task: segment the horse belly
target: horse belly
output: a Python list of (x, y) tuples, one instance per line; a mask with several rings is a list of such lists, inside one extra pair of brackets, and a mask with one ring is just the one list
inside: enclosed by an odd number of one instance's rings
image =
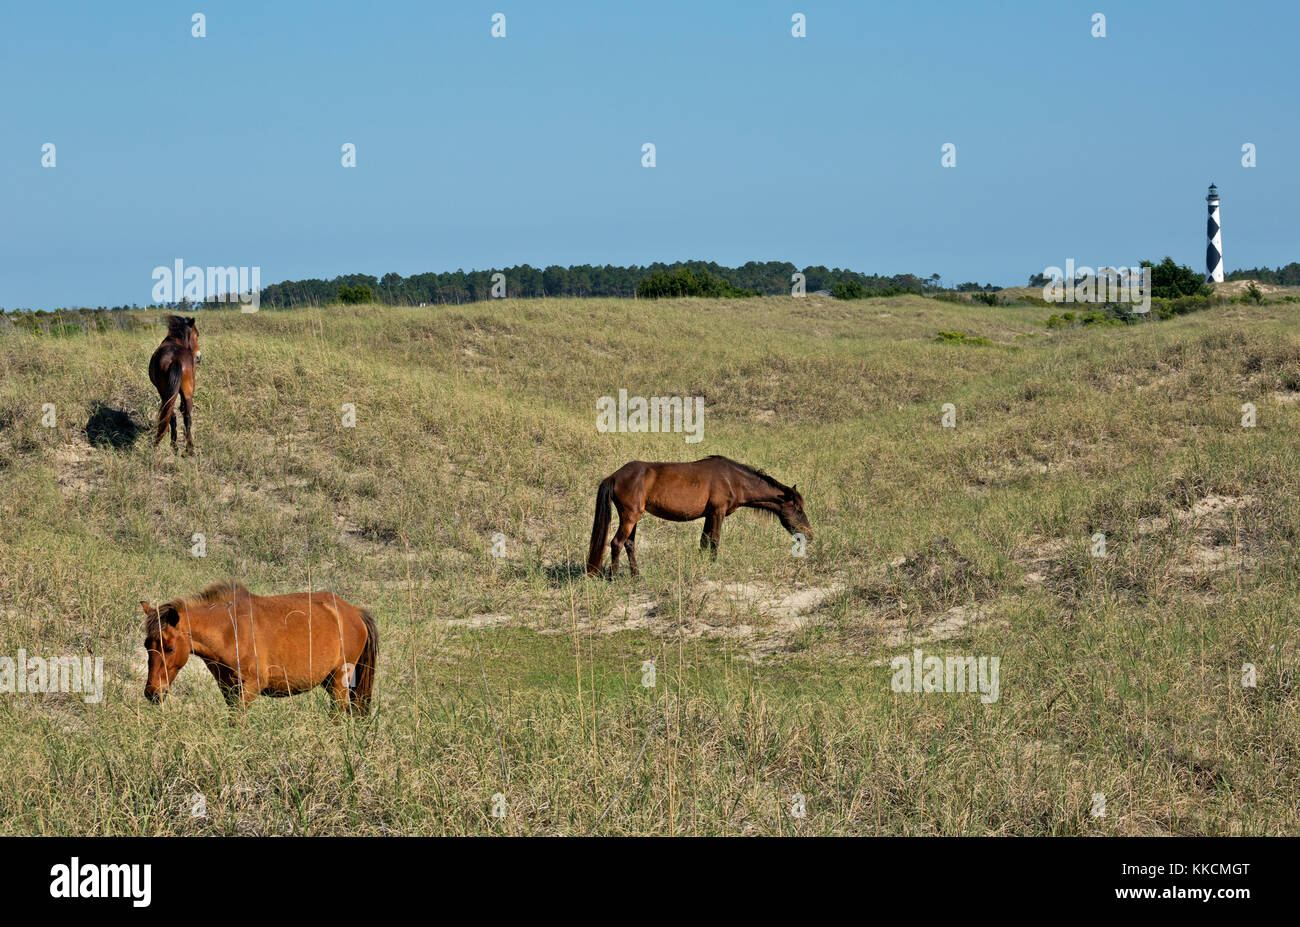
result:
[[(292, 695), (307, 691), (321, 684), (342, 662), (340, 655), (342, 633), (339, 619), (327, 605), (318, 602), (310, 612), (313, 620), (307, 624), (308, 607), (294, 608), (289, 618), (272, 632), (264, 628), (264, 645), (272, 652), (261, 675), (262, 693), (269, 695)], [(310, 637), (303, 633), (310, 626)]]
[(658, 486), (648, 495), (645, 506), (647, 512), (662, 519), (676, 521), (688, 521), (698, 519), (704, 515), (708, 499), (708, 488), (703, 485), (687, 485), (671, 490), (665, 490)]
[(314, 667), (310, 673), (304, 668), (298, 668), (273, 665), (268, 668), (266, 676), (263, 681), (262, 694), (270, 696), (289, 696), (308, 691), (321, 684), (331, 668), (326, 666)]

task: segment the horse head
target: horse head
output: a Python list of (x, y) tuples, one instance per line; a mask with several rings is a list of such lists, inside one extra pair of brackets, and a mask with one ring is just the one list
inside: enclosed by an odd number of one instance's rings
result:
[(164, 605), (157, 609), (151, 608), (147, 602), (141, 601), (142, 608), (146, 616), (144, 645), (148, 658), (148, 669), (144, 695), (152, 703), (159, 704), (167, 693), (171, 682), (188, 660), (191, 653), (190, 636), (179, 628), (180, 616), (175, 606), (171, 604)]
[(804, 501), (796, 486), (792, 486), (782, 492), (777, 514), (783, 526), (791, 534), (799, 533), (808, 536), (812, 536), (813, 530), (804, 510)]

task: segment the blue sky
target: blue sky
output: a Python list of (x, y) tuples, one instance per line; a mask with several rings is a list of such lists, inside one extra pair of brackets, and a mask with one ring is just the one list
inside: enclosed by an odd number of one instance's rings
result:
[[(1203, 269), (1206, 185), (1220, 186), (1226, 268), (1300, 261), (1299, 4), (1293, 2), (964, 2), (519, 2), (62, 3), (5, 3), (0, 21), (0, 307), (150, 303), (153, 267), (172, 264), (260, 266), (263, 282), (361, 272), (378, 275), (530, 264), (777, 260), (1015, 285), (1050, 264), (1125, 265), (1166, 255)], [(790, 36), (794, 12), (807, 15), (807, 38)], [(957, 167), (941, 168), (941, 145), (956, 144)], [(490, 37), (492, 14), (506, 14), (506, 38)], [(656, 144), (657, 167), (641, 167), (641, 145)], [(1106, 14), (1106, 38), (1091, 37), (1092, 13)], [(357, 167), (339, 164), (344, 142), (356, 144)], [(1256, 145), (1257, 167), (1241, 167), (1241, 145)], [(191, 37), (193, 12), (206, 15), (206, 38)], [(56, 167), (40, 166), (45, 142), (56, 144)]]

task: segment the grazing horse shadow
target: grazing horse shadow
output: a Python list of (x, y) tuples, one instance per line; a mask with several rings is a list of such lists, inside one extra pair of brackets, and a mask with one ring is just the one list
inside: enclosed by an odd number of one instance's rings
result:
[(551, 587), (559, 587), (568, 585), (586, 576), (586, 564), (579, 562), (570, 562), (544, 565), (533, 563), (516, 563), (503, 566), (497, 570), (497, 575), (504, 580), (523, 581), (535, 580), (539, 575), (544, 577), (547, 585)]
[(581, 562), (571, 562), (563, 564), (554, 564), (544, 568), (544, 572), (550, 585), (557, 586), (567, 585), (585, 577), (587, 571), (586, 564)]
[(85, 426), (85, 433), (90, 445), (117, 450), (130, 449), (143, 429), (129, 412), (108, 406), (102, 402), (97, 403)]

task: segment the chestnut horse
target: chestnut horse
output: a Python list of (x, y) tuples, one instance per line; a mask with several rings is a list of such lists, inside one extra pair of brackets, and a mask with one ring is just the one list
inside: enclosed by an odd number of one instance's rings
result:
[(158, 391), (161, 401), (154, 447), (160, 442), (170, 424), (172, 448), (175, 453), (177, 445), (177, 427), (175, 413), (178, 400), (184, 421), (187, 453), (192, 453), (194, 448), (191, 435), (191, 410), (195, 384), (195, 372), (202, 355), (199, 350), (195, 318), (171, 315), (167, 317), (168, 334), (152, 356), (149, 365), (149, 377)]
[(239, 583), (224, 582), (210, 585), (197, 595), (175, 599), (154, 609), (143, 601), (148, 669), (144, 696), (155, 704), (162, 701), (172, 681), (193, 653), (205, 662), (231, 708), (244, 708), (259, 695), (288, 696), (323, 687), (332, 694), (337, 708), (365, 716), (370, 706), (379, 638), (371, 614), (326, 592), (255, 596)]
[(603, 481), (598, 489), (587, 567), (587, 575), (600, 575), (612, 506), (618, 509), (619, 526), (610, 544), (612, 577), (617, 573), (620, 549), (626, 549), (631, 575), (638, 575), (635, 547), (636, 525), (645, 512), (673, 522), (705, 518), (700, 547), (711, 551), (716, 560), (722, 520), (740, 507), (751, 507), (775, 514), (788, 532), (810, 535), (813, 529), (805, 516), (802, 497), (794, 486), (786, 486), (764, 473), (730, 459), (715, 455), (692, 463), (665, 463), (629, 462)]

